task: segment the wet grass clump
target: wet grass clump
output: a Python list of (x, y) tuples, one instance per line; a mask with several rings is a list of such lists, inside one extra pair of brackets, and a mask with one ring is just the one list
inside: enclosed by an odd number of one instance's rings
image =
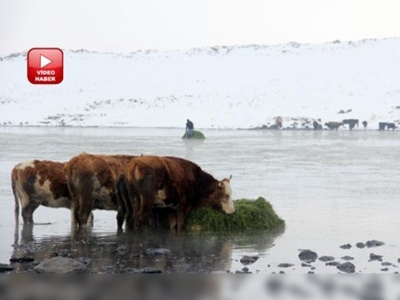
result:
[[(199, 131), (194, 130), (196, 131), (193, 132), (193, 136), (188, 139), (205, 139), (205, 137), (203, 133)], [(182, 138), (185, 139), (187, 139), (187, 134), (186, 131)]]
[(235, 213), (230, 215), (224, 213), (208, 207), (199, 209), (192, 212), (186, 220), (186, 228), (194, 230), (216, 231), (220, 232), (233, 231), (275, 229), (273, 228), (283, 227), (286, 223), (275, 212), (271, 204), (260, 196), (257, 200), (242, 199), (234, 201), (235, 209)]

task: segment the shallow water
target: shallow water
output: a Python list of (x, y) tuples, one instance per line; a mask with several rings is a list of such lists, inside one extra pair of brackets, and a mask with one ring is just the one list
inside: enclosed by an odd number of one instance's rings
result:
[[(172, 129), (90, 128), (38, 128), (0, 127), (0, 263), (8, 263), (14, 252), (14, 203), (10, 183), (11, 168), (17, 163), (31, 158), (64, 161), (81, 152), (172, 155), (187, 158), (197, 163), (205, 170), (219, 179), (233, 175), (232, 184), (234, 198), (256, 198), (261, 195), (271, 202), (279, 215), (285, 220), (287, 225), (284, 232), (272, 233), (251, 233), (223, 235), (186, 233), (175, 235), (167, 232), (136, 236), (126, 233), (117, 236), (115, 212), (95, 211), (95, 223), (93, 229), (82, 237), (70, 229), (70, 212), (65, 209), (50, 209), (40, 206), (34, 214), (35, 222), (51, 224), (36, 225), (32, 228), (24, 228), (21, 223), (18, 233), (18, 244), (30, 243), (37, 249), (43, 249), (42, 256), (35, 259), (51, 257), (54, 252), (73, 251), (73, 257), (82, 257), (92, 259), (91, 265), (92, 271), (105, 271), (107, 266), (148, 267), (158, 267), (170, 272), (211, 272), (240, 270), (243, 266), (238, 260), (244, 255), (258, 254), (261, 258), (248, 268), (253, 272), (270, 273), (282, 270), (288, 273), (306, 273), (310, 268), (303, 268), (298, 257), (299, 249), (311, 249), (321, 255), (332, 255), (338, 262), (343, 255), (351, 255), (357, 271), (365, 273), (382, 272), (381, 262), (368, 262), (370, 252), (384, 256), (383, 260), (396, 264), (400, 254), (398, 233), (400, 229), (399, 175), (400, 141), (398, 132), (358, 131), (242, 131), (204, 130), (206, 141), (181, 141), (182, 130)], [(373, 239), (384, 241), (385, 245), (379, 248), (359, 249), (355, 247), (355, 242), (365, 242)], [(337, 273), (337, 269), (319, 261), (314, 264), (318, 273)], [(146, 254), (148, 248), (165, 248), (171, 250), (170, 254), (153, 257)], [(276, 266), (280, 263), (291, 263), (295, 266), (282, 269)], [(353, 247), (347, 251), (338, 247), (349, 242)], [(396, 266), (390, 266), (388, 272), (396, 272)]]

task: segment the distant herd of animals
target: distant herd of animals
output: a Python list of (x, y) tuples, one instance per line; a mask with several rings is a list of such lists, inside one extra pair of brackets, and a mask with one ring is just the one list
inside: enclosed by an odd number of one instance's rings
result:
[[(340, 127), (348, 124), (349, 130), (353, 130), (355, 127), (359, 128), (359, 120), (357, 119), (345, 119), (341, 122), (328, 122), (324, 124), (325, 126), (331, 130), (338, 130), (339, 126)], [(383, 122), (379, 122), (378, 126), (379, 131), (384, 131), (387, 127), (388, 131), (390, 129), (395, 130), (397, 127), (395, 123)], [(313, 125), (314, 130), (321, 130), (323, 125), (319, 124), (316, 120), (315, 122), (314, 120)], [(368, 122), (364, 120), (362, 124), (365, 130), (368, 126)]]
[(127, 229), (137, 229), (150, 226), (155, 227), (160, 225), (159, 215), (163, 216), (164, 220), (171, 229), (180, 229), (184, 226), (185, 220), (191, 211), (203, 207), (211, 207), (230, 215), (235, 211), (230, 183), (231, 177), (219, 181), (191, 161), (176, 157), (158, 156), (100, 155), (83, 153), (65, 162), (59, 162), (43, 160), (33, 160), (20, 163), (13, 168), (11, 176), (12, 189), (15, 201), (15, 217), (18, 225), (20, 204), (22, 208), (22, 217), (25, 224), (33, 223), (33, 213), (41, 205), (54, 208), (67, 208), (71, 210), (71, 223), (77, 227), (85, 227), (93, 224), (93, 210), (97, 209), (117, 211), (117, 229), (122, 229), (124, 222)]
[[(345, 119), (340, 122), (334, 121), (326, 122), (324, 125), (330, 130), (338, 130), (342, 126), (348, 125), (349, 130), (353, 130), (355, 127), (359, 127), (359, 119)], [(394, 130), (398, 128), (394, 122), (379, 122), (378, 127), (378, 131), (383, 131), (386, 129), (390, 130), (390, 129)], [(278, 130), (283, 128), (283, 122), (281, 117), (275, 117), (275, 124), (270, 126), (264, 125), (260, 129), (278, 129)], [(323, 130), (324, 128), (322, 124), (316, 120), (313, 120), (313, 130)], [(364, 129), (368, 128), (368, 122), (364, 120), (362, 123)], [(310, 127), (305, 126), (307, 130)]]

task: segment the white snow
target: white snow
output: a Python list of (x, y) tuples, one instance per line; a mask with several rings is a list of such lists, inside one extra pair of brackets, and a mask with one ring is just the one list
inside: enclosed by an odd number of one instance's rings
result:
[[(196, 128), (249, 128), (274, 123), (274, 117), (282, 115), (284, 127), (292, 124), (294, 118), (322, 119), (322, 123), (350, 118), (369, 121), (369, 128), (376, 129), (379, 121), (400, 123), (400, 38), (351, 42), (336, 42), (321, 44), (302, 44), (292, 43), (281, 45), (261, 46), (257, 45), (226, 47), (217, 47), (176, 51), (141, 51), (128, 54), (100, 53), (81, 50), (64, 50), (64, 81), (58, 85), (32, 85), (27, 81), (26, 53), (19, 53), (0, 58), (0, 124), (16, 125), (87, 126), (183, 127), (187, 118), (194, 120)], [(352, 112), (338, 115), (339, 110)]]

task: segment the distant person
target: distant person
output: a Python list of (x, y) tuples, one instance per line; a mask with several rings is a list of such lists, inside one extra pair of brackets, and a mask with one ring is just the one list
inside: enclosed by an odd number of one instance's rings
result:
[(187, 118), (186, 128), (187, 138), (189, 138), (193, 137), (194, 133), (194, 126), (193, 122), (188, 119)]
[(367, 121), (363, 121), (362, 123), (364, 127), (364, 129), (366, 129), (368, 124), (368, 122)]

